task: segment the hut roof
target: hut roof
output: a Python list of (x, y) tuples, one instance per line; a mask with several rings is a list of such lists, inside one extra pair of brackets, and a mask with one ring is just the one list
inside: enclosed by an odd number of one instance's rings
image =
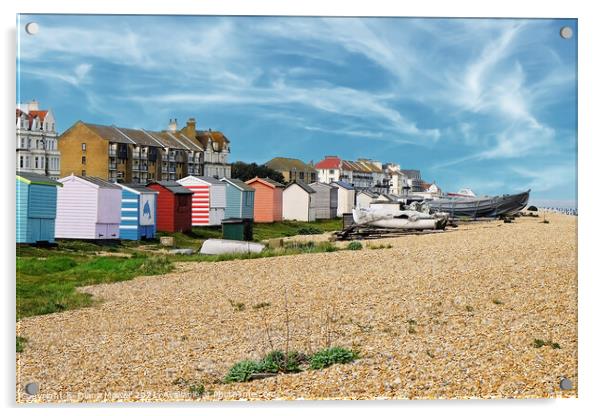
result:
[(354, 189), (353, 185), (347, 182), (343, 181), (334, 181), (331, 183), (339, 186), (342, 188), (349, 190), (354, 190)]
[(295, 184), (299, 186), (308, 193), (315, 193), (316, 191), (304, 182), (299, 180), (300, 181), (294, 181), (290, 183), (289, 184), (286, 188), (288, 188), (291, 186)]
[(253, 192), (256, 190), (254, 188), (248, 185), (244, 182), (238, 179), (232, 178), (222, 178), (222, 181), (225, 181), (236, 187), (242, 191), (246, 191)]
[(175, 194), (193, 194), (193, 192), (189, 190), (189, 189), (182, 186), (178, 183), (174, 181), (158, 181), (154, 182), (151, 182), (151, 184), (156, 183), (166, 188), (170, 191)]
[(271, 179), (267, 177), (263, 178), (255, 177), (245, 182), (248, 184), (257, 181), (265, 183), (265, 184), (274, 188), (283, 188), (286, 186), (281, 183)]
[(195, 178), (199, 179), (212, 184), (223, 184), (223, 182), (218, 179), (214, 177), (208, 176), (201, 176), (189, 175)]
[(117, 184), (119, 185), (132, 190), (139, 193), (158, 193), (158, 192), (152, 189), (147, 187), (146, 185), (138, 183), (120, 183), (122, 184)]
[(77, 177), (98, 186), (99, 188), (112, 189), (121, 189), (119, 186), (113, 183), (107, 181), (98, 177), (90, 176), (84, 176), (74, 175)]
[(46, 176), (34, 173), (28, 172), (18, 172), (17, 170), (16, 174), (17, 178), (23, 182), (30, 184), (50, 185), (57, 186), (61, 186), (63, 185), (59, 182), (49, 178)]

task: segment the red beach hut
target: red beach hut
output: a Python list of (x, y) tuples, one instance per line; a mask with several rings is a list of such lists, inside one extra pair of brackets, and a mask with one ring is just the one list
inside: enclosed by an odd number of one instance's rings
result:
[(262, 178), (256, 177), (247, 181), (246, 184), (254, 188), (255, 190), (254, 217), (254, 221), (268, 223), (282, 221), (282, 205), (284, 185), (269, 178)]
[(158, 231), (173, 232), (185, 232), (190, 231), (192, 227), (191, 220), (193, 192), (174, 181), (159, 181), (149, 183), (147, 187), (158, 192), (157, 204), (156, 225)]

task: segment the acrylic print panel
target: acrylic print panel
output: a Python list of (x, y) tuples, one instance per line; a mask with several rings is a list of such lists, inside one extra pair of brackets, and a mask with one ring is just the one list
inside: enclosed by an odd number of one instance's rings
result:
[[(22, 402), (181, 401), (303, 399), (384, 399), (577, 397), (576, 94), (577, 21), (569, 19), (507, 19), (22, 15), (18, 16), (17, 127), (17, 228), (20, 232), (17, 253), (17, 401)], [(157, 181), (156, 239), (132, 240), (119, 234), (109, 242), (103, 235), (119, 229), (120, 190), (115, 182), (138, 188)], [(139, 215), (137, 227), (146, 225), (144, 198), (127, 216)], [(212, 214), (226, 222), (201, 221), (191, 228), (191, 218)], [(42, 230), (63, 230), (58, 238)]]

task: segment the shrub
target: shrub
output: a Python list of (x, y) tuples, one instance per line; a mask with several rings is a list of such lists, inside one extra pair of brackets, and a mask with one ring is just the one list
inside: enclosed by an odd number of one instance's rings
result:
[(357, 241), (353, 241), (349, 243), (347, 247), (348, 250), (361, 250), (363, 247), (361, 243)]
[(339, 347), (333, 347), (319, 351), (309, 358), (310, 369), (322, 369), (338, 363), (342, 364), (352, 362), (358, 357), (357, 353), (347, 349)]
[(249, 381), (252, 375), (258, 373), (262, 372), (261, 366), (258, 362), (249, 360), (245, 360), (237, 363), (232, 366), (229, 371), (224, 380), (224, 382), (228, 383), (237, 382), (244, 382)]
[(553, 349), (559, 349), (561, 348), (559, 344), (555, 342), (553, 342), (549, 340), (546, 341), (541, 339), (534, 339), (533, 344), (534, 348), (540, 348), (544, 346), (549, 346)]
[(298, 229), (297, 233), (300, 235), (306, 235), (321, 234), (323, 231), (320, 229), (315, 227), (307, 226), (306, 227), (302, 227)]
[(252, 308), (256, 310), (264, 308), (271, 306), (271, 303), (267, 302), (260, 302), (260, 303), (253, 305)]
[(229, 302), (232, 307), (237, 311), (243, 311), (245, 308), (245, 304), (241, 302), (236, 302), (230, 299), (228, 299)]
[(301, 372), (300, 365), (304, 358), (303, 354), (296, 352), (290, 352), (288, 355), (279, 350), (271, 352), (264, 357), (260, 363), (261, 370), (264, 372), (274, 373), (285, 372), (283, 373), (297, 372)]
[(206, 390), (204, 385), (202, 384), (192, 384), (190, 385), (189, 386), (189, 391), (192, 396), (196, 398), (200, 398), (201, 397), (205, 394)]

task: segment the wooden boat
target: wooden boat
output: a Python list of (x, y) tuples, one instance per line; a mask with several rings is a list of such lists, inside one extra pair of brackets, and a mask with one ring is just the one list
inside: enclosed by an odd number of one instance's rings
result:
[(491, 218), (515, 214), (527, 206), (530, 193), (530, 189), (525, 192), (510, 195), (506, 194), (501, 196), (485, 197), (446, 197), (432, 200), (428, 202), (432, 211), (448, 213), (452, 217)]
[(398, 210), (393, 212), (389, 210), (369, 208), (371, 209), (360, 208), (353, 210), (353, 218), (356, 226), (361, 226), (382, 228), (406, 230), (431, 230), (444, 228), (447, 221), (447, 215), (434, 215), (408, 210)]

